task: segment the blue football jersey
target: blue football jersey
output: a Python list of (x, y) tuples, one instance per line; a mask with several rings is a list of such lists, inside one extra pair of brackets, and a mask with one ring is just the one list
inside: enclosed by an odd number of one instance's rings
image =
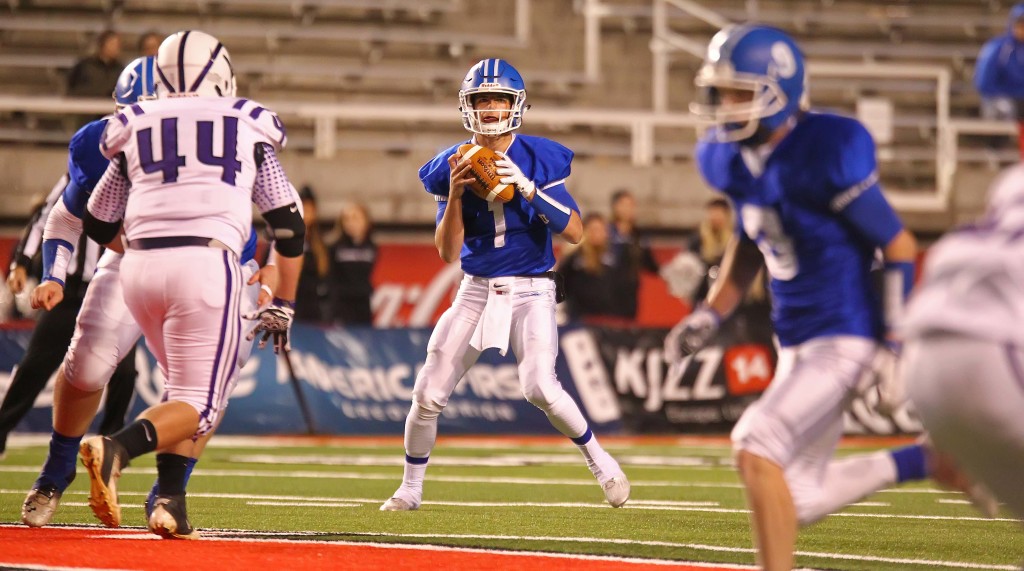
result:
[[(737, 209), (737, 230), (758, 244), (770, 274), (774, 325), (781, 344), (789, 347), (817, 337), (844, 334), (880, 339), (883, 327), (881, 296), (874, 285), (870, 272), (877, 248), (885, 245), (901, 228), (895, 215), (880, 196), (874, 142), (864, 127), (855, 120), (833, 114), (807, 114), (763, 161), (755, 156), (758, 151), (732, 143), (719, 143), (708, 137), (697, 145), (697, 158), (702, 176), (713, 187), (729, 195)], [(852, 218), (850, 204), (871, 194), (878, 205), (876, 218), (896, 221), (875, 234), (863, 231), (864, 225)]]
[[(462, 270), (468, 274), (481, 277), (536, 275), (550, 270), (555, 262), (552, 246), (552, 233), (527, 200), (517, 193), (509, 203), (488, 202), (467, 191), (463, 196), (463, 209), (462, 216), (465, 229), (465, 238), (461, 254)], [(541, 191), (578, 213), (579, 209), (565, 187), (564, 181), (569, 176), (573, 152), (560, 144), (544, 138), (516, 134), (506, 154)], [(448, 159), (465, 141), (442, 151), (419, 170), (419, 176), (426, 190), (439, 201), (439, 222), (449, 193), (450, 170)]]

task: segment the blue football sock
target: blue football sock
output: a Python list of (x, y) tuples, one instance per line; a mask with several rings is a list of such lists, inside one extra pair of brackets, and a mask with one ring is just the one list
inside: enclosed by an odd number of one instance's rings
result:
[(897, 483), (909, 481), (922, 480), (928, 478), (924, 451), (923, 447), (919, 445), (914, 445), (890, 451), (892, 457), (896, 466), (897, 472)]
[(34, 484), (34, 488), (50, 485), (54, 486), (62, 493), (75, 478), (75, 468), (82, 436), (72, 437), (65, 436), (53, 430), (51, 437), (48, 455), (38, 478)]
[(187, 461), (185, 472), (184, 481), (184, 485), (187, 487), (191, 474), (195, 466), (198, 461), (198, 458), (193, 458), (189, 457)]

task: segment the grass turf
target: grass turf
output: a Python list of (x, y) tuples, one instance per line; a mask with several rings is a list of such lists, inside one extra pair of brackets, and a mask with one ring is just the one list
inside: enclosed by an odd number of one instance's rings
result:
[[(725, 446), (617, 444), (609, 439), (608, 449), (620, 459), (634, 487), (630, 505), (625, 509), (610, 509), (574, 447), (545, 440), (533, 445), (499, 440), (443, 441), (434, 452), (421, 509), (410, 513), (379, 512), (379, 506), (401, 481), (403, 451), (398, 440), (375, 446), (358, 443), (311, 447), (266, 440), (259, 446), (216, 437), (189, 484), (191, 520), (199, 527), (250, 530), (257, 532), (317, 532), (317, 539), (401, 542), (749, 564), (754, 563), (743, 496)], [(1014, 568), (1024, 553), (1024, 541), (1019, 522), (964, 519), (921, 519), (904, 517), (978, 518), (971, 506), (946, 502), (964, 499), (956, 493), (933, 493), (929, 486), (917, 485), (881, 493), (865, 500), (885, 505), (854, 506), (842, 512), (886, 517), (831, 517), (800, 534), (798, 565), (817, 568), (881, 570), (947, 568), (954, 564), (972, 564), (979, 568)], [(0, 522), (18, 522), (21, 502), (47, 452), (43, 446), (11, 447), (0, 469)], [(153, 457), (137, 458), (120, 482), (125, 525), (145, 525), (141, 505), (154, 477)], [(96, 523), (87, 505), (88, 478), (80, 467), (79, 476), (66, 495), (54, 523)], [(915, 565), (908, 560), (931, 560), (935, 565)]]

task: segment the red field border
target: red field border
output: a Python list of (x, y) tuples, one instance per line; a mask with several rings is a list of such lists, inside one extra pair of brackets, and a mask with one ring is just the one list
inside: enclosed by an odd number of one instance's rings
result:
[(461, 570), (540, 569), (562, 571), (637, 571), (670, 569), (699, 571), (754, 568), (747, 566), (697, 563), (612, 557), (478, 549), (423, 545), (356, 543), (352, 542), (269, 538), (237, 532), (227, 536), (212, 534), (195, 541), (162, 540), (141, 529), (109, 529), (97, 527), (68, 527), (60, 526), (38, 529), (0, 525), (0, 568), (192, 571), (199, 569), (215, 569), (222, 571), (237, 569), (301, 569), (305, 571), (333, 569), (386, 570), (390, 571), (434, 569)]

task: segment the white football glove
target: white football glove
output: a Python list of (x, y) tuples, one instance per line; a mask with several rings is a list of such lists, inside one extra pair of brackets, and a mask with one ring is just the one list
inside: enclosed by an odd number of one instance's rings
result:
[(667, 362), (674, 363), (696, 352), (705, 346), (716, 335), (721, 323), (721, 318), (715, 310), (702, 305), (681, 321), (669, 332), (664, 341), (664, 357)]
[(888, 343), (877, 351), (873, 359), (871, 366), (866, 372), (858, 388), (861, 395), (865, 395), (873, 390), (877, 392), (878, 400), (875, 410), (886, 416), (891, 416), (897, 413), (907, 400), (906, 389), (904, 378), (899, 366), (899, 348), (897, 344)]
[(528, 200), (532, 200), (535, 190), (535, 186), (534, 182), (528, 179), (522, 171), (505, 153), (497, 152), (501, 159), (494, 162), (498, 168), (496, 172), (503, 177), (500, 180), (501, 183), (514, 185), (517, 190)]
[(259, 342), (260, 350), (265, 347), (269, 339), (273, 337), (275, 354), (279, 354), (282, 349), (287, 352), (291, 350), (289, 334), (294, 315), (293, 304), (275, 297), (270, 304), (252, 313), (244, 315), (243, 318), (259, 322), (247, 336), (247, 340), (252, 341), (259, 333), (264, 334)]

